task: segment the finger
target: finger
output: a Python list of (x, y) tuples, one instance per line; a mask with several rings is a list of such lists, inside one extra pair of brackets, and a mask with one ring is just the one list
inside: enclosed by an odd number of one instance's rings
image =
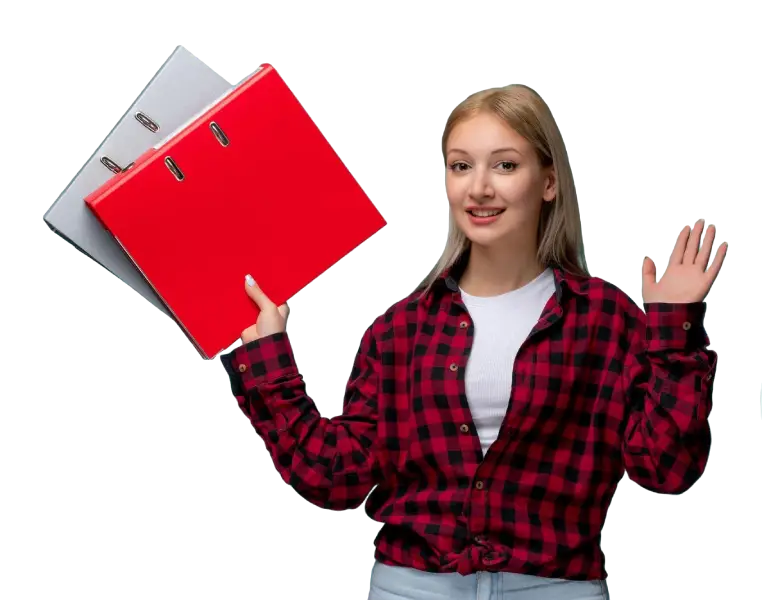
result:
[(711, 254), (713, 244), (715, 237), (716, 229), (714, 225), (710, 225), (707, 229), (704, 239), (697, 257), (695, 263), (701, 267), (705, 271), (709, 262), (709, 258)]
[(290, 310), (287, 303), (285, 303), (279, 306), (278, 305), (278, 310), (281, 315), (284, 319), (285, 320), (287, 320), (290, 313)]
[(728, 244), (727, 242), (723, 242), (718, 248), (717, 252), (713, 261), (707, 272), (707, 277), (708, 275), (711, 287), (719, 273), (725, 258), (727, 252)]
[(656, 284), (656, 268), (654, 263), (649, 257), (645, 257), (642, 268), (643, 284), (644, 291), (648, 286)]
[(672, 253), (669, 260), (669, 265), (678, 265), (682, 263), (685, 252), (687, 241), (691, 231), (690, 227), (686, 225), (682, 230), (677, 239)]
[(683, 258), (683, 263), (687, 264), (691, 264), (695, 263), (697, 256), (704, 226), (704, 219), (699, 219), (694, 226), (693, 230), (690, 233)]
[(274, 304), (264, 293), (250, 275), (246, 275), (246, 292), (249, 296), (258, 306), (262, 310), (275, 308)]

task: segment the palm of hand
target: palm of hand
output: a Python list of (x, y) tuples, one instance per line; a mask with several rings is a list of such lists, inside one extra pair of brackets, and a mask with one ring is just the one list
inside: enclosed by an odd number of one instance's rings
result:
[(708, 266), (715, 235), (715, 226), (709, 225), (703, 244), (700, 244), (704, 223), (703, 219), (697, 222), (692, 230), (687, 226), (683, 229), (678, 237), (667, 267), (661, 279), (656, 282), (656, 267), (652, 260), (646, 256), (643, 265), (643, 283), (642, 290), (644, 303), (690, 303), (703, 301), (714, 283), (724, 260), (728, 246), (726, 242), (720, 245), (711, 266)]

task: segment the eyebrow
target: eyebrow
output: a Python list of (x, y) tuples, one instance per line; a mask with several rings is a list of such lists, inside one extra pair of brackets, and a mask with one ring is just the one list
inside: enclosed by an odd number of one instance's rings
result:
[[(520, 155), (522, 154), (516, 148), (510, 147), (503, 147), (492, 151), (491, 155), (497, 154), (503, 152), (507, 152), (511, 151), (515, 152)], [(454, 152), (456, 153), (469, 154), (464, 150), (456, 148), (452, 148), (449, 152)]]

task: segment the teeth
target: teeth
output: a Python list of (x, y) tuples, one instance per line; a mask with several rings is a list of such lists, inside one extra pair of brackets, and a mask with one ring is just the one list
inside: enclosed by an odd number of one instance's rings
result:
[(471, 214), (478, 217), (485, 217), (494, 216), (500, 214), (503, 210), (489, 210), (491, 211), (483, 210), (471, 210)]

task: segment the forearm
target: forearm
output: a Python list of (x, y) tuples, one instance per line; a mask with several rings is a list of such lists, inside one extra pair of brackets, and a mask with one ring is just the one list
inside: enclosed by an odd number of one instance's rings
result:
[(234, 393), (240, 407), (264, 442), (281, 477), (307, 500), (326, 509), (340, 510), (359, 506), (376, 483), (376, 438), (375, 401), (370, 363), (359, 358), (345, 397), (345, 409), (342, 415), (330, 419), (321, 416), (315, 404), (306, 391), (305, 383), (297, 368), (287, 334), (283, 333), (261, 339), (241, 347), (221, 358), (231, 378)]
[(629, 409), (624, 435), (623, 446), (625, 466), (630, 478), (647, 489), (662, 493), (679, 494), (690, 488), (704, 472), (708, 459), (711, 439), (708, 419), (712, 404), (712, 391), (717, 359), (716, 353), (707, 349), (708, 339), (703, 328), (704, 304), (668, 305), (648, 306), (646, 314), (647, 335), (643, 345), (636, 344), (628, 354), (621, 381)]

